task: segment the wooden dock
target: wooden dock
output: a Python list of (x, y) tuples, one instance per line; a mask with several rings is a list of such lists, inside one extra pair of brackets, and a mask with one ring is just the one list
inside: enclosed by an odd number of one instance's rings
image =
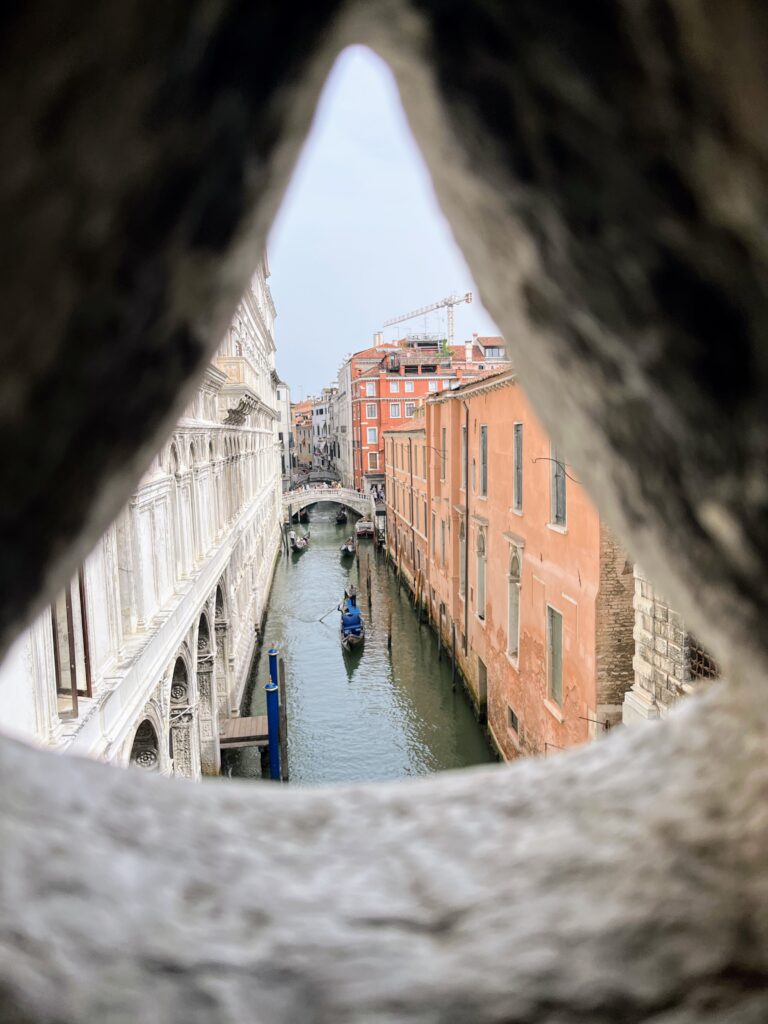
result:
[(221, 750), (252, 746), (268, 746), (268, 732), (267, 715), (249, 717), (236, 717), (219, 721), (219, 737)]

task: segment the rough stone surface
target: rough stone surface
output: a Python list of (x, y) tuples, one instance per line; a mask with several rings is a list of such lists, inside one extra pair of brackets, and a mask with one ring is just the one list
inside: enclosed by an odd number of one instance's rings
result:
[(2, 343), (0, 363), (0, 632), (3, 644), (66, 575), (128, 495), (151, 451), (182, 406), (233, 307), (278, 205), (323, 79), (340, 45), (367, 40), (391, 63), (442, 203), (537, 408), (629, 550), (725, 666), (730, 687), (641, 736), (617, 735), (579, 755), (397, 786), (288, 793), (212, 783), (197, 789), (0, 744), (6, 783), (0, 791), (0, 1018), (11, 1021), (473, 1021), (751, 1024), (765, 1019), (768, 947), (764, 687), (768, 641), (768, 379), (765, 194), (768, 171), (768, 14), (762, 0), (597, 0), (586, 7), (561, 0), (313, 4), (303, 9), (233, 0), (130, 4), (31, 2), (4, 10), (0, 36), (3, 162), (0, 172)]

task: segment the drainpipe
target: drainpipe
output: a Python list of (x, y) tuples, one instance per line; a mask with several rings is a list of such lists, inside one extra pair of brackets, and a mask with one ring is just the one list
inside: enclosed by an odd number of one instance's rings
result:
[(464, 605), (464, 629), (463, 650), (466, 657), (468, 648), (468, 617), (469, 595), (469, 551), (470, 541), (469, 518), (470, 482), (469, 471), (469, 407), (467, 401), (463, 399), (462, 403), (465, 411), (465, 435), (466, 439), (464, 455), (465, 503), (465, 541), (464, 564), (465, 582)]

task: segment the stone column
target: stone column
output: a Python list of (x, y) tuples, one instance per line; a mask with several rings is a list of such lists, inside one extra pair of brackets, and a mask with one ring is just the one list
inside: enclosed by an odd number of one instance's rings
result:
[(220, 750), (218, 734), (218, 708), (215, 696), (214, 661), (213, 655), (208, 650), (198, 654), (197, 683), (199, 706), (198, 715), (200, 742), (200, 762), (202, 775), (218, 775), (220, 768)]

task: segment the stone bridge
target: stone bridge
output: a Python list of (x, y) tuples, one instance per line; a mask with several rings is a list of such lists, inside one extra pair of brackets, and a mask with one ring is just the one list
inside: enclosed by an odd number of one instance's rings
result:
[(373, 518), (375, 511), (375, 507), (370, 496), (365, 496), (352, 489), (323, 486), (315, 486), (302, 491), (287, 492), (283, 496), (283, 510), (286, 515), (291, 515), (308, 506), (323, 501), (331, 501), (347, 507), (363, 515), (367, 515)]

